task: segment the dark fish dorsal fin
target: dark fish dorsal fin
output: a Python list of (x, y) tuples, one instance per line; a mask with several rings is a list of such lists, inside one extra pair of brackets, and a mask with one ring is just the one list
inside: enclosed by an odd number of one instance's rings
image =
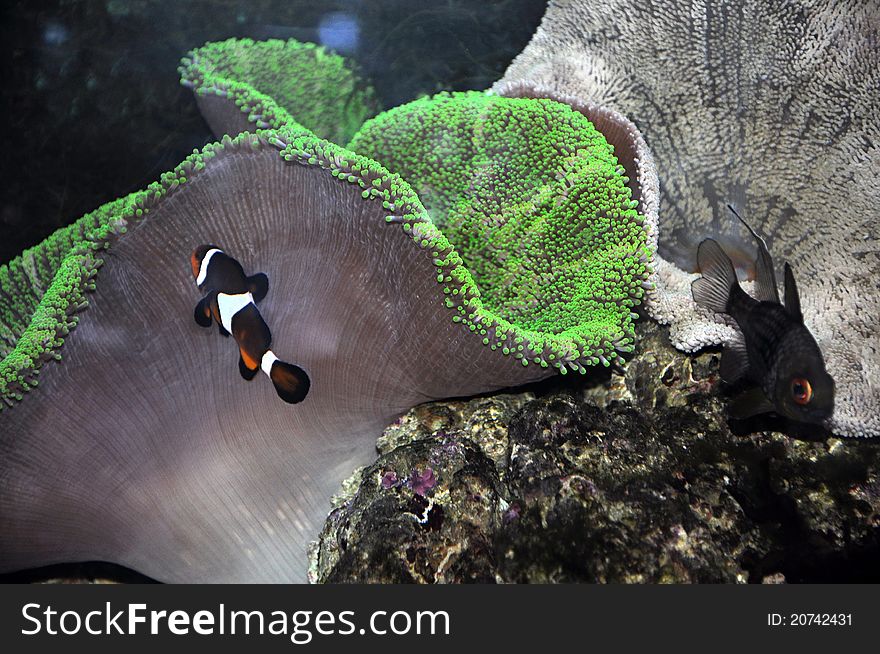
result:
[(803, 323), (803, 317), (801, 309), (799, 295), (791, 266), (786, 262), (784, 267), (785, 293), (785, 307), (789, 314), (798, 321)]
[(759, 238), (759, 244), (757, 253), (756, 270), (756, 296), (758, 300), (780, 303), (777, 284), (771, 256), (763, 240)]
[(730, 259), (717, 242), (712, 239), (705, 239), (698, 247), (698, 265), (702, 276), (694, 281), (691, 286), (693, 299), (697, 304), (717, 313), (725, 313), (729, 310), (727, 306), (733, 289), (738, 283), (734, 267)]
[(748, 230), (757, 243), (756, 272), (756, 298), (761, 301), (780, 303), (772, 258), (764, 240), (735, 210), (732, 205), (728, 204), (730, 210)]

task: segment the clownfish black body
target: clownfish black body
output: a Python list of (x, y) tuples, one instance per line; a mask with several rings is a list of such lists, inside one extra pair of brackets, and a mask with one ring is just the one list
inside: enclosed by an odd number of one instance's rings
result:
[(196, 323), (203, 327), (209, 327), (213, 320), (217, 322), (220, 333), (225, 336), (233, 335), (239, 347), (239, 372), (245, 380), (252, 380), (261, 369), (271, 380), (279, 397), (287, 403), (297, 403), (305, 399), (311, 383), (306, 372), (298, 366), (281, 361), (270, 348), (272, 339), (270, 330), (256, 306), (268, 293), (268, 277), (262, 273), (246, 276), (240, 263), (214, 245), (201, 245), (193, 252), (191, 258), (192, 271), (199, 289), (207, 293), (195, 307), (194, 316)]

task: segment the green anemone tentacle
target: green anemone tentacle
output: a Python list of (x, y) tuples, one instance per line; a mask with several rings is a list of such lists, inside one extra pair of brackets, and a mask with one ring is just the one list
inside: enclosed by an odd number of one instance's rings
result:
[(436, 95), (395, 108), (368, 121), (349, 144), (350, 149), (374, 158), (399, 173), (412, 185), (435, 224), (452, 243), (464, 263), (458, 268), (438, 265), (438, 280), (445, 284), (461, 323), (482, 336), (485, 344), (530, 363), (585, 371), (584, 366), (601, 362), (607, 366), (633, 344), (632, 308), (640, 303), (651, 257), (642, 218), (626, 184), (628, 180), (611, 147), (585, 116), (556, 101), (506, 98), (471, 92)]
[(256, 129), (282, 128), (296, 121), (319, 136), (338, 143), (345, 143), (366, 119), (378, 112), (378, 105), (372, 87), (360, 79), (356, 65), (316, 44), (277, 40), (257, 41), (233, 38), (222, 42), (212, 42), (188, 53), (179, 69), (182, 84), (193, 89), (198, 96), (216, 96), (232, 102)]
[(0, 396), (4, 401), (1, 407), (22, 399), (22, 394), (37, 384), (37, 375), (41, 366), (48, 360), (60, 359), (59, 351), (68, 332), (77, 325), (77, 313), (88, 305), (86, 293), (94, 288), (94, 280), (102, 261), (98, 253), (106, 244), (108, 237), (121, 229), (120, 219), (142, 212), (143, 191), (106, 204), (81, 218), (71, 225), (58, 230), (38, 245), (27, 250), (0, 269)]

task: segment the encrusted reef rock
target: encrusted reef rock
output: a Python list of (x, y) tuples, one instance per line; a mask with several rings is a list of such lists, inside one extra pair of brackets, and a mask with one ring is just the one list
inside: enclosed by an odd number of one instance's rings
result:
[(875, 442), (842, 441), (817, 434), (788, 435), (768, 429), (781, 427), (773, 423), (741, 425), (727, 421), (724, 408), (730, 392), (719, 384), (717, 353), (691, 357), (672, 350), (662, 327), (644, 321), (638, 326), (640, 347), (624, 373), (578, 384), (558, 379), (535, 386), (525, 393), (429, 404), (414, 409), (386, 430), (379, 442), (381, 457), (350, 480), (349, 492), (328, 519), (311, 555), (311, 579), (320, 582), (720, 582), (877, 581), (880, 577), (880, 449)]

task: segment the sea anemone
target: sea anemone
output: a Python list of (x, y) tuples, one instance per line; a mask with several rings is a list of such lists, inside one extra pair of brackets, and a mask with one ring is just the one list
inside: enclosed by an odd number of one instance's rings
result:
[[(0, 556), (4, 570), (81, 560), (111, 560), (163, 581), (286, 581), (306, 578), (306, 543), (315, 537), (341, 479), (371, 456), (377, 434), (397, 416), (419, 402), (519, 385), (560, 371), (610, 363), (632, 348), (632, 314), (650, 274), (651, 231), (630, 189), (640, 177), (622, 168), (605, 139), (581, 113), (549, 100), (508, 99), (479, 94), (443, 95), (400, 108), (365, 124), (351, 142), (369, 157), (320, 138), (304, 126), (322, 117), (321, 112), (208, 145), (147, 189), (100, 208), (0, 268), (0, 321), (4, 345), (2, 398), (10, 405), (0, 415)], [(230, 342), (198, 327), (191, 318), (198, 296), (187, 260), (193, 247), (204, 242), (219, 243), (249, 270), (267, 273), (271, 290), (260, 306), (279, 356), (308, 370), (312, 385), (308, 398), (299, 405), (284, 404), (266, 385), (241, 381)], [(229, 83), (213, 108), (237, 121), (241, 114), (282, 117), (269, 88), (258, 91), (245, 82)], [(330, 103), (324, 132), (345, 135), (352, 123)], [(339, 72), (338, 62), (307, 48), (272, 46), (281, 55), (305, 53)], [(409, 121), (425, 125), (423, 141)]]

